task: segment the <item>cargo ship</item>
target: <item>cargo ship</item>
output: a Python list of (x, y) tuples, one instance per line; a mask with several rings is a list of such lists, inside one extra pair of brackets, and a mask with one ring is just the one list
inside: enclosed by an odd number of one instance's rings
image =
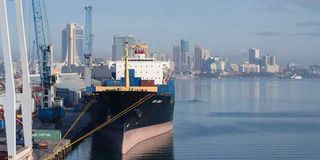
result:
[(126, 47), (124, 60), (114, 61), (109, 64), (113, 71), (112, 73), (113, 79), (103, 81), (101, 86), (95, 86), (87, 87), (87, 92), (96, 96), (95, 100), (91, 108), (93, 127), (98, 126), (133, 105), (138, 104), (135, 108), (95, 133), (93, 137), (96, 148), (109, 151), (118, 152), (122, 154), (126, 153), (141, 141), (169, 132), (173, 127), (173, 119), (175, 99), (174, 81), (169, 79), (169, 63), (164, 61), (158, 61), (153, 58), (147, 58), (143, 48), (136, 46), (133, 48), (129, 48), (134, 50), (135, 57), (131, 58), (128, 57), (128, 47)]

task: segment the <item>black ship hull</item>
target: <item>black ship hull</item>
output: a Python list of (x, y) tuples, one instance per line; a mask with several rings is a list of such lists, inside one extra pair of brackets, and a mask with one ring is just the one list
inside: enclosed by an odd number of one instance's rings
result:
[(109, 118), (118, 114), (149, 94), (153, 94), (153, 96), (123, 116), (95, 133), (93, 137), (95, 143), (94, 147), (99, 150), (115, 152), (125, 154), (138, 143), (145, 140), (165, 133), (172, 130), (173, 124), (172, 124), (174, 108), (174, 98), (169, 94), (159, 94), (148, 92), (124, 91), (107, 91), (105, 92), (100, 92), (97, 96), (96, 100), (93, 105), (91, 110), (94, 127), (106, 122)]

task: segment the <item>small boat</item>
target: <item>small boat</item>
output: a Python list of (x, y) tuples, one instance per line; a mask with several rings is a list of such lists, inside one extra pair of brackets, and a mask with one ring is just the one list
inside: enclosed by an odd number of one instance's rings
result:
[(291, 75), (291, 79), (300, 80), (302, 79), (302, 76), (294, 74), (292, 77)]

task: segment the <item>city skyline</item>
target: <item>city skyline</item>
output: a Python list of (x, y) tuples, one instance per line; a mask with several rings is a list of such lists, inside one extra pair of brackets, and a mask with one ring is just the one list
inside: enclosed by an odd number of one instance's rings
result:
[[(211, 1), (205, 0), (200, 3), (194, 0), (178, 1), (180, 0), (170, 1), (151, 2), (142, 0), (138, 2), (130, 2), (129, 0), (125, 6), (119, 2), (96, 2), (93, 6), (93, 31), (95, 38), (93, 49), (93, 53), (95, 57), (103, 57), (107, 56), (111, 57), (112, 53), (113, 36), (117, 34), (127, 35), (132, 34), (148, 42), (152, 51), (160, 50), (172, 56), (172, 46), (178, 39), (185, 39), (189, 41), (191, 46), (198, 44), (210, 50), (214, 55), (226, 57), (233, 61), (239, 62), (243, 61), (246, 56), (248, 48), (260, 48), (262, 54), (271, 54), (277, 56), (277, 61), (281, 64), (288, 62), (296, 62), (303, 65), (318, 63), (320, 49), (316, 45), (320, 41), (319, 26), (319, 21), (316, 17), (320, 14), (318, 10), (320, 2), (315, 0), (296, 0), (272, 1), (253, 0), (239, 1), (233, 0), (227, 1)], [(84, 6), (90, 2), (75, 3), (75, 0), (65, 1), (47, 1), (47, 9), (49, 22), (54, 49), (55, 59), (61, 54), (61, 42), (60, 33), (62, 28), (69, 22), (73, 22), (83, 25), (85, 13)], [(59, 13), (55, 10), (61, 3), (68, 5), (73, 5), (72, 9), (68, 8), (59, 9)], [(26, 21), (28, 21), (30, 4), (25, 4), (26, 12)], [(17, 55), (16, 42), (13, 46), (13, 52)], [(13, 10), (13, 4), (8, 3), (8, 10)], [(13, 16), (9, 14), (9, 21), (14, 22)], [(16, 40), (13, 33), (12, 41)], [(28, 35), (31, 29), (27, 28)], [(179, 6), (179, 10), (175, 9)]]

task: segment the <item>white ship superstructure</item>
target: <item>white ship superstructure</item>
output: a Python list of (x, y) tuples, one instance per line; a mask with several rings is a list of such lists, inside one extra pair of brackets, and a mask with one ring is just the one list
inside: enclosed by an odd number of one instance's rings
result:
[[(141, 80), (154, 80), (155, 85), (164, 84), (167, 72), (170, 66), (170, 63), (165, 61), (158, 61), (157, 62), (155, 58), (129, 58), (129, 69), (133, 69), (136, 77), (141, 77)], [(116, 76), (116, 80), (120, 80), (122, 76), (123, 78), (124, 76), (124, 72), (125, 68), (124, 61), (112, 61), (114, 62), (110, 62), (109, 66), (115, 69)]]

